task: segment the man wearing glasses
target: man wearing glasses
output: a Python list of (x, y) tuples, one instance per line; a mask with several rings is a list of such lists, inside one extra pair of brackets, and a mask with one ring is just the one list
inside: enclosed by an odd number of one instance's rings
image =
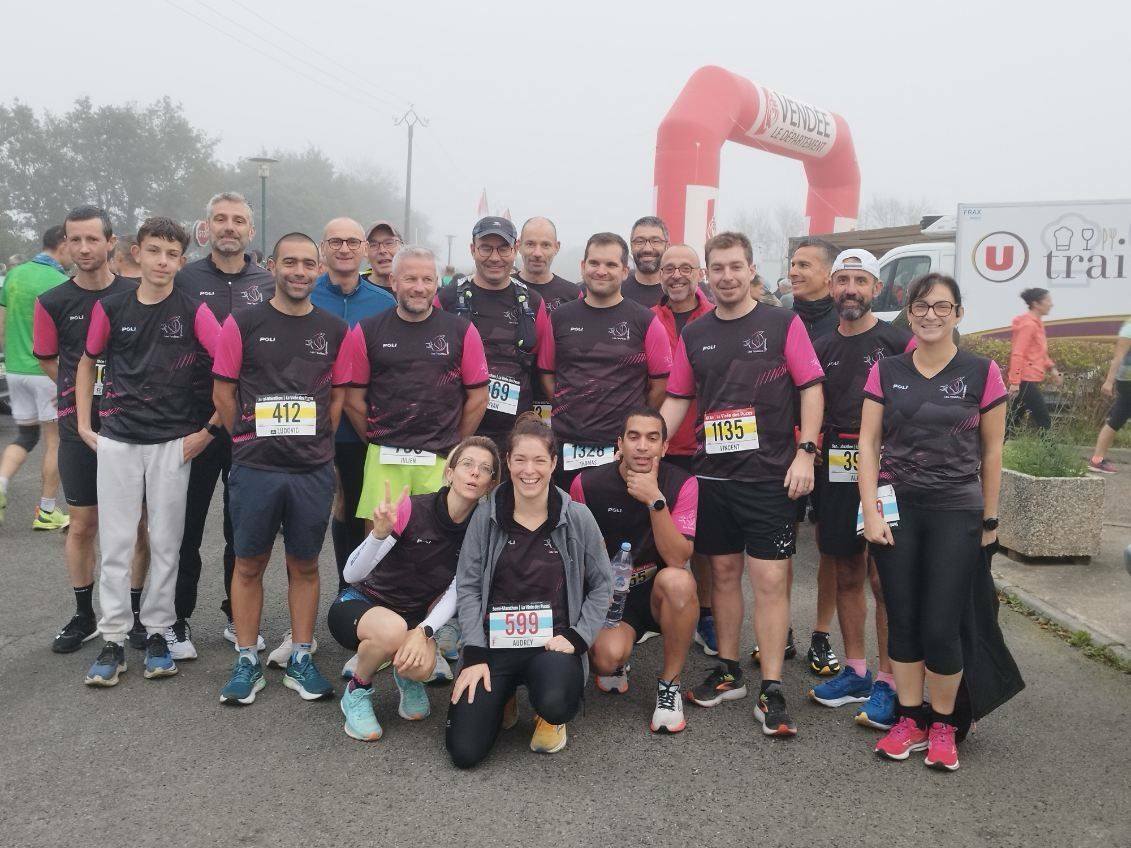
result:
[(371, 268), (362, 275), (369, 281), (392, 294), (391, 274), (393, 258), (404, 242), (390, 221), (380, 220), (371, 225), (366, 236), (368, 257)]
[(662, 257), (669, 244), (669, 234), (665, 223), (660, 218), (653, 216), (645, 216), (636, 221), (630, 233), (630, 246), (635, 269), (622, 284), (622, 294), (626, 299), (633, 300), (650, 309), (658, 304), (662, 296), (660, 267)]
[(552, 332), (542, 295), (521, 281), (511, 277), (516, 250), (517, 233), (512, 222), (501, 217), (484, 217), (474, 225), (470, 250), (476, 269), (471, 276), (441, 290), (438, 299), (441, 308), (466, 319), (474, 325), (482, 339), (490, 375), (487, 409), (476, 433), (491, 438), (504, 452), (507, 435), (513, 428), (517, 415), (532, 408), (535, 358), (541, 343)]

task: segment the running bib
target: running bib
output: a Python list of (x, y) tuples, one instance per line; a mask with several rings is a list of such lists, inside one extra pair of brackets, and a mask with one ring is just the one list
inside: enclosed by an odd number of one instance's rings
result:
[(705, 450), (706, 454), (732, 453), (759, 449), (756, 417), (752, 407), (718, 411), (705, 414), (703, 419)]
[(314, 397), (288, 394), (259, 397), (255, 404), (256, 437), (299, 436), (314, 436), (316, 432), (317, 406)]
[(643, 584), (652, 579), (658, 571), (658, 565), (655, 563), (647, 563), (640, 566), (634, 566), (630, 580), (630, 589)]
[(859, 448), (857, 442), (845, 441), (837, 441), (830, 444), (828, 455), (828, 480), (832, 483), (856, 483), (858, 478), (858, 464)]
[[(878, 510), (889, 525), (897, 526), (899, 521), (899, 513), (894, 488), (890, 485), (885, 485), (877, 488), (877, 496), (874, 508)], [(858, 509), (856, 534), (859, 535), (863, 533), (864, 526), (863, 503)]]
[(515, 380), (494, 375), (490, 375), (487, 409), (511, 415), (516, 415), (520, 391), (520, 384)]
[(437, 454), (419, 449), (402, 448), (387, 446), (380, 446), (379, 459), (380, 464), (411, 466), (433, 466), (437, 459)]
[(546, 401), (534, 401), (532, 409), (545, 424), (550, 425), (551, 421), (551, 413), (552, 407), (550, 402)]
[(542, 647), (553, 637), (553, 613), (549, 603), (531, 603), (514, 605), (492, 605), (488, 618), (489, 647), (493, 649)]
[(585, 468), (599, 466), (613, 462), (615, 458), (615, 445), (604, 446), (580, 445), (566, 442), (563, 447), (563, 466), (565, 470), (570, 471)]
[(95, 363), (95, 379), (93, 392), (94, 396), (100, 396), (103, 394), (105, 373), (106, 369), (106, 361), (102, 358), (98, 358)]

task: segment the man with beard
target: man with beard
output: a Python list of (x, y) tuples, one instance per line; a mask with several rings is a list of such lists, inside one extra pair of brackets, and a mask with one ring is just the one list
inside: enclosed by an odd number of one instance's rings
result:
[(519, 234), (518, 251), (522, 259), (523, 270), (515, 275), (517, 279), (529, 286), (541, 296), (549, 313), (565, 302), (578, 299), (580, 290), (578, 285), (562, 278), (552, 271), (552, 264), (561, 247), (554, 223), (545, 217), (533, 217), (526, 221)]
[(654, 216), (646, 216), (637, 220), (631, 231), (629, 242), (635, 269), (625, 280), (621, 288), (623, 296), (627, 299), (636, 301), (650, 309), (659, 303), (662, 295), (660, 267), (663, 254), (669, 243), (669, 235), (667, 227), (663, 220)]
[[(242, 195), (235, 192), (221, 192), (210, 200), (206, 210), (211, 248), (209, 255), (186, 265), (177, 273), (175, 285), (198, 302), (205, 303), (221, 325), (236, 308), (265, 302), (274, 295), (274, 277), (254, 262), (247, 249), (255, 233), (251, 207)], [(192, 641), (189, 620), (195, 609), (202, 564), (200, 549), (211, 502), (218, 478), (222, 481), (224, 494), (223, 527), (225, 541), (223, 555), (225, 599), (220, 606), (229, 620), (223, 636), (234, 644), (235, 636), (230, 611), (230, 589), (234, 564), (228, 483), (231, 460), (231, 443), (228, 431), (217, 425), (209, 425), (213, 438), (204, 451), (192, 461), (177, 578), (175, 636), (171, 648), (174, 659), (192, 659), (198, 655)], [(194, 386), (199, 420), (204, 424), (213, 416), (211, 358), (205, 351), (198, 351)]]
[[(869, 568), (865, 542), (855, 531), (860, 498), (856, 483), (859, 429), (864, 395), (863, 388), (872, 365), (881, 358), (898, 355), (913, 347), (911, 333), (880, 320), (871, 311), (873, 300), (881, 286), (878, 261), (866, 250), (847, 250), (839, 254), (832, 267), (831, 292), (839, 318), (838, 327), (813, 343), (826, 375), (822, 455), (824, 460), (816, 475), (818, 521), (817, 542), (822, 567), (831, 570), (836, 578), (836, 606), (845, 648), (845, 666), (838, 676), (811, 689), (811, 699), (828, 707), (867, 702), (855, 718), (858, 723), (887, 730), (894, 723), (895, 693), (887, 647), (886, 612), (874, 564)], [(867, 610), (864, 583), (869, 574), (875, 601), (879, 667), (875, 683), (867, 667), (864, 632)]]
[(387, 291), (392, 294), (391, 272), (393, 258), (403, 244), (401, 236), (389, 221), (379, 220), (371, 225), (366, 236), (368, 256), (371, 268), (362, 275), (371, 283)]
[[(214, 401), (233, 442), (230, 482), (236, 568), (232, 586), (232, 611), (236, 629), (238, 654), (230, 680), (221, 692), (221, 703), (250, 704), (265, 684), (256, 648), (263, 600), (263, 577), (278, 533), (284, 538), (293, 643), (282, 683), (307, 701), (329, 697), (334, 691), (312, 662), (313, 634), (319, 595), (318, 555), (322, 547), (335, 489), (334, 440), (350, 370), (349, 352), (342, 349), (349, 330), (346, 322), (310, 303), (319, 270), (319, 248), (309, 236), (296, 232), (283, 236), (274, 248), (269, 267), (275, 278), (275, 293), (270, 301), (237, 312), (227, 318), (216, 344)], [(355, 252), (361, 253), (361, 232), (358, 225)]]

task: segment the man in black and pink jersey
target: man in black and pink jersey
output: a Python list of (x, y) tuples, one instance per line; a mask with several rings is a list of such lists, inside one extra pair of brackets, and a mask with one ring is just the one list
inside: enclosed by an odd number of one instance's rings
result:
[(398, 307), (364, 319), (352, 329), (352, 374), (345, 407), (352, 424), (369, 441), (362, 491), (355, 515), (368, 520), (383, 495), (386, 481), (396, 493), (408, 485), (411, 495), (438, 491), (443, 484), (444, 457), (463, 438), (476, 432), (487, 406), (489, 375), (480, 334), (469, 321), (434, 306), (439, 280), (434, 254), (425, 248), (406, 245), (393, 260), (392, 281)]
[(230, 680), (221, 693), (221, 703), (250, 704), (265, 683), (256, 650), (263, 600), (263, 578), (276, 537), (281, 529), (285, 543), (292, 644), (283, 682), (307, 701), (331, 696), (333, 689), (312, 662), (313, 632), (319, 596), (318, 556), (322, 547), (335, 489), (334, 440), (350, 369), (349, 352), (342, 350), (349, 329), (345, 321), (309, 302), (319, 274), (319, 247), (309, 236), (296, 232), (283, 236), (275, 246), (269, 265), (275, 277), (275, 293), (270, 301), (232, 313), (221, 329), (213, 367), (215, 405), (232, 438), (233, 464), (229, 477), (235, 558), (231, 600), (239, 653)]
[(622, 287), (623, 297), (633, 300), (648, 308), (652, 308), (660, 301), (662, 294), (660, 268), (663, 254), (669, 245), (669, 231), (664, 221), (657, 216), (645, 216), (635, 222), (630, 232), (629, 242), (631, 249), (634, 269), (627, 277)]
[(569, 494), (575, 501), (586, 504), (598, 522), (610, 558), (615, 558), (624, 542), (630, 543), (634, 568), (620, 623), (601, 630), (590, 650), (599, 690), (621, 694), (628, 692), (627, 663), (637, 638), (648, 630), (661, 633), (664, 638), (664, 658), (651, 725), (652, 732), (680, 733), (685, 727), (679, 683), (695, 630), (698, 615), (695, 579), (687, 567), (695, 539), (698, 485), (694, 476), (662, 459), (668, 445), (667, 430), (661, 415), (647, 406), (630, 411), (617, 442), (620, 462), (587, 469), (574, 478)]
[[(822, 371), (801, 320), (790, 311), (759, 304), (749, 296), (754, 270), (750, 241), (743, 234), (727, 232), (710, 239), (705, 248), (708, 280), (716, 300), (716, 309), (685, 328), (676, 352), (662, 412), (670, 432), (678, 429), (693, 399), (698, 403), (696, 470), (700, 485), (696, 550), (711, 557), (713, 605), (721, 663), (688, 698), (705, 707), (747, 695), (738, 656), (743, 613), (741, 582), (745, 559), (757, 601), (754, 627), (762, 650), (762, 684), (755, 713), (766, 735), (792, 735), (797, 732), (781, 690), (781, 672), (789, 624), (789, 571), (795, 547), (795, 499), (811, 492), (823, 406)], [(793, 437), (799, 396), (801, 444)]]
[[(73, 208), (64, 221), (64, 234), (76, 269), (73, 277), (39, 296), (35, 306), (33, 328), (33, 353), (41, 362), (44, 372), (56, 382), (59, 435), (58, 463), (71, 519), (64, 545), (65, 562), (76, 601), (76, 613), (56, 636), (51, 649), (57, 653), (71, 653), (96, 635), (98, 630), (93, 608), (95, 561), (95, 541), (98, 527), (97, 454), (78, 436), (75, 389), (76, 368), (84, 350), (93, 306), (107, 296), (138, 287), (136, 282), (111, 273), (107, 257), (116, 245), (109, 216), (104, 210), (89, 205)], [(145, 630), (139, 620), (141, 598), (148, 558), (143, 539), (139, 539), (140, 551), (131, 570), (131, 609), (135, 617), (130, 633), (133, 643), (139, 636), (144, 648)], [(93, 393), (100, 402), (106, 361), (98, 359)], [(98, 429), (98, 418), (94, 417), (92, 427)]]
[(620, 236), (612, 233), (598, 233), (589, 238), (581, 265), (585, 291), (584, 299), (561, 305), (551, 316), (552, 332), (539, 349), (538, 363), (544, 390), (553, 403), (552, 429), (562, 446), (554, 482), (565, 489), (581, 469), (614, 462), (616, 439), (620, 436), (627, 412), (644, 404), (657, 409), (663, 400), (672, 352), (663, 325), (650, 310), (623, 296), (620, 288), (627, 274), (628, 246)]
[(552, 269), (552, 264), (561, 247), (554, 222), (544, 217), (534, 217), (527, 220), (520, 230), (517, 248), (522, 260), (522, 271), (515, 274), (515, 278), (529, 286), (543, 298), (547, 311), (552, 312), (564, 303), (580, 298), (580, 286), (557, 275)]
[[(871, 309), (880, 288), (878, 260), (866, 250), (854, 249), (841, 252), (832, 266), (831, 294), (840, 320), (837, 328), (815, 340), (814, 347), (825, 374), (825, 413), (821, 444), (823, 462), (817, 467), (814, 502), (817, 510), (816, 540), (823, 567), (832, 569), (836, 576), (836, 606), (845, 648), (844, 666), (840, 674), (810, 690), (810, 698), (828, 707), (864, 703), (856, 718), (858, 724), (886, 729), (894, 723), (895, 691), (886, 645), (886, 617), (878, 577), (867, 556), (863, 538), (855, 533), (860, 500), (857, 484), (859, 434), (864, 384), (871, 366), (882, 358), (899, 355), (914, 346), (912, 334), (877, 318)], [(865, 636), (867, 605), (864, 586), (870, 572), (875, 601), (879, 668), (875, 681), (867, 668)]]
[(532, 408), (535, 359), (540, 345), (550, 334), (550, 326), (542, 296), (530, 286), (511, 278), (517, 234), (512, 221), (499, 217), (484, 217), (474, 225), (470, 250), (476, 272), (441, 290), (438, 296), (439, 307), (471, 322), (481, 337), (490, 376), (487, 409), (476, 433), (492, 439), (502, 452), (518, 415)]
[[(144, 503), (148, 518), (150, 552), (149, 588), (142, 601), (140, 618), (147, 631), (145, 678), (176, 674), (177, 668), (166, 642), (166, 631), (175, 621), (174, 602), (178, 556), (183, 533), (190, 462), (214, 438), (199, 420), (193, 391), (194, 369), (201, 347), (212, 355), (219, 326), (210, 309), (174, 285), (174, 275), (183, 265), (189, 236), (177, 221), (159, 217), (146, 220), (138, 231), (135, 255), (143, 272), (139, 286), (104, 297), (93, 306), (84, 354), (76, 369), (77, 430), (83, 441), (97, 453), (98, 522), (101, 552), (99, 629), (106, 642), (84, 680), (88, 685), (114, 686), (126, 665), (123, 645), (130, 626), (130, 565)], [(91, 422), (98, 359), (105, 357), (106, 367), (99, 416), (102, 428), (96, 433)]]

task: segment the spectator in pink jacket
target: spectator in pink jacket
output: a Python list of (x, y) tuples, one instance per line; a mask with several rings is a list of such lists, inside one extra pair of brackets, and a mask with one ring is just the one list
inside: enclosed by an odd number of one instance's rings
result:
[(1040, 429), (1048, 429), (1051, 425), (1051, 418), (1040, 388), (1047, 372), (1058, 387), (1062, 385), (1064, 379), (1049, 356), (1043, 319), (1051, 310), (1053, 305), (1049, 290), (1041, 288), (1030, 288), (1021, 292), (1021, 297), (1028, 307), (1027, 311), (1013, 319), (1010, 361), (1008, 373), (1009, 394), (1015, 398), (1014, 417), (1019, 416), (1021, 410), (1027, 410), (1034, 425)]

